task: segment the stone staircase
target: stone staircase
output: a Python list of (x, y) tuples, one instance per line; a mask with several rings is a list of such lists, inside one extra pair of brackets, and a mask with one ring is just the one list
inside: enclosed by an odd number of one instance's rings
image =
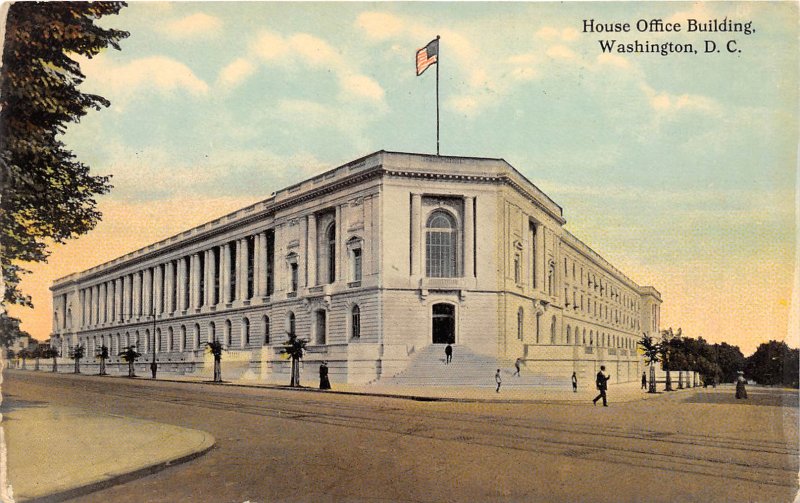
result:
[(523, 365), (520, 376), (513, 375), (515, 371), (513, 360), (503, 360), (474, 353), (465, 346), (454, 345), (452, 363), (445, 365), (444, 345), (430, 345), (418, 351), (407, 368), (393, 376), (381, 379), (372, 383), (378, 385), (460, 387), (496, 387), (495, 376), (497, 368), (501, 370), (503, 388), (545, 387), (550, 388), (571, 389), (571, 382), (568, 378), (540, 375)]

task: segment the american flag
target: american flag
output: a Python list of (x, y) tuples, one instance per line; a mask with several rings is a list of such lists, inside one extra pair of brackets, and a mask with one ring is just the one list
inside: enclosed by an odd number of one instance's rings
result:
[(437, 37), (424, 47), (418, 50), (416, 54), (416, 72), (417, 76), (421, 75), (429, 66), (436, 64), (438, 60), (439, 44), (439, 38)]

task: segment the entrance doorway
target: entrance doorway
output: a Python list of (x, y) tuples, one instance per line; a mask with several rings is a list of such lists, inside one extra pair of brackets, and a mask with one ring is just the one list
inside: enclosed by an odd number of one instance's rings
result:
[(451, 344), (455, 343), (455, 307), (450, 304), (439, 303), (441, 304), (434, 304), (432, 308), (432, 338), (434, 344)]

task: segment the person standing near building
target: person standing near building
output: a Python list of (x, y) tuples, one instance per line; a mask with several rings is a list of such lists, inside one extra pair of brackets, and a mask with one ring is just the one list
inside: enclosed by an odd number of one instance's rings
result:
[(502, 382), (501, 374), (501, 370), (497, 369), (495, 376), (496, 383), (497, 387), (496, 388), (496, 392), (499, 393)]
[(323, 361), (319, 368), (320, 382), (319, 388), (325, 390), (331, 389), (331, 387), (328, 375), (329, 371), (326, 361)]
[(596, 386), (599, 391), (599, 395), (593, 399), (594, 406), (598, 400), (602, 398), (603, 402), (603, 406), (608, 406), (606, 393), (607, 387), (607, 382), (611, 376), (605, 373), (605, 366), (601, 366), (600, 370), (597, 374), (596, 379)]
[(448, 343), (445, 348), (445, 354), (446, 358), (445, 360), (445, 364), (449, 364), (452, 360), (453, 349), (451, 343), (448, 342)]
[(571, 379), (572, 383), (573, 392), (576, 393), (577, 393), (577, 377), (576, 372), (573, 372)]
[(514, 365), (515, 367), (515, 371), (513, 375), (512, 373), (512, 376), (515, 375), (519, 377), (520, 375), (521, 366), (522, 360), (521, 358), (517, 358)]
[(643, 370), (641, 380), (641, 389), (647, 389), (647, 381), (646, 374)]

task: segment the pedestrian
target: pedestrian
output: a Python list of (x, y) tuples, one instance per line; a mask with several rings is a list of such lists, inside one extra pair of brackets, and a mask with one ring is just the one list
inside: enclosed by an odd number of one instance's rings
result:
[(522, 361), (522, 359), (521, 358), (517, 358), (514, 365), (516, 370), (515, 371), (512, 375), (520, 376), (520, 369)]
[(596, 379), (596, 386), (599, 391), (599, 395), (593, 399), (594, 406), (598, 400), (602, 398), (603, 402), (603, 406), (607, 406), (607, 398), (606, 394), (607, 386), (607, 382), (611, 376), (605, 373), (605, 366), (601, 366), (600, 370), (597, 374)]
[(747, 394), (745, 385), (747, 380), (744, 378), (743, 371), (738, 371), (737, 373), (738, 375), (736, 381), (736, 390), (735, 395), (736, 399), (747, 399)]
[(501, 373), (500, 369), (497, 369), (495, 376), (496, 383), (497, 387), (496, 388), (496, 392), (499, 393), (501, 386), (502, 382)]
[(445, 360), (445, 364), (449, 364), (452, 360), (453, 349), (451, 343), (448, 342), (448, 343), (445, 348), (445, 354), (446, 358)]
[(320, 382), (319, 389), (326, 390), (331, 389), (331, 386), (328, 375), (329, 370), (327, 365), (327, 361), (323, 361), (319, 368)]
[(646, 374), (643, 370), (641, 380), (641, 389), (647, 389), (647, 381)]
[(577, 377), (576, 372), (573, 372), (571, 379), (572, 380), (572, 384), (573, 392), (576, 393), (577, 393)]

